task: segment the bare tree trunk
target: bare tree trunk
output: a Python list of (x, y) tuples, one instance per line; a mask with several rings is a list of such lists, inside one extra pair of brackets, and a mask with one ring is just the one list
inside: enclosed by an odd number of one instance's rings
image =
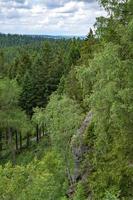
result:
[(30, 136), (28, 132), (27, 134), (27, 147), (31, 146), (30, 145)]
[(43, 124), (42, 129), (43, 137), (45, 134), (44, 125)]
[(18, 133), (19, 132), (15, 131), (15, 135), (16, 139), (15, 141), (16, 145), (16, 151), (18, 151)]
[(42, 128), (39, 128), (39, 139), (41, 139), (42, 135)]
[(9, 142), (9, 146), (11, 154), (12, 160), (12, 164), (15, 165), (16, 163), (16, 154), (13, 142), (13, 133), (11, 128), (8, 128), (8, 132)]
[(5, 136), (6, 144), (8, 144), (8, 129), (6, 127), (5, 134), (6, 132)]
[(3, 147), (3, 142), (2, 138), (3, 134), (2, 135), (2, 130), (0, 128), (0, 158), (1, 156), (1, 155)]
[(2, 130), (0, 128), (0, 151), (2, 151)]
[(37, 144), (39, 141), (39, 128), (37, 124), (36, 126), (36, 138)]
[(20, 151), (22, 148), (22, 135), (20, 131), (19, 144), (20, 142)]

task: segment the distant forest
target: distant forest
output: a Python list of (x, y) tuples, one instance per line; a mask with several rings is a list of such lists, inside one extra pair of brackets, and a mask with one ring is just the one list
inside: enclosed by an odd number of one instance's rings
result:
[[(15, 34), (6, 34), (0, 33), (0, 48), (8, 47), (13, 46), (20, 46), (29, 44), (37, 42), (40, 42), (48, 40), (52, 40), (67, 39), (71, 39), (75, 37), (73, 36), (60, 36), (56, 35), (58, 36), (46, 35), (23, 35), (19, 34), (21, 35)], [(80, 39), (84, 39), (86, 37), (82, 36), (79, 36)], [(78, 38), (77, 36), (74, 38)]]

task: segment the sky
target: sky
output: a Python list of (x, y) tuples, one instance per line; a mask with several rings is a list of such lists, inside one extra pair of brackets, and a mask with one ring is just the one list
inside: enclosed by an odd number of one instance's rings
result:
[(0, 0), (0, 32), (3, 33), (31, 34), (65, 35), (86, 35), (88, 32), (90, 27), (92, 27), (95, 22), (96, 18), (97, 17), (106, 15), (105, 11), (99, 6), (96, 0)]

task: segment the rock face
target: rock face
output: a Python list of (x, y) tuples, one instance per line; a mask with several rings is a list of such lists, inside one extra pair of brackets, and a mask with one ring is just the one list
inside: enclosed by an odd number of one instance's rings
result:
[[(86, 116), (82, 123), (80, 128), (78, 129), (76, 134), (73, 137), (71, 142), (73, 158), (74, 160), (74, 171), (72, 179), (73, 179), (73, 184), (74, 185), (70, 186), (70, 191), (68, 193), (70, 194), (67, 196), (71, 196), (71, 193), (74, 193), (74, 188), (76, 184), (78, 181), (78, 180), (82, 179), (80, 171), (80, 165), (83, 158), (83, 154), (87, 151), (86, 147), (83, 144), (83, 135), (85, 131), (90, 124), (92, 120), (93, 114), (91, 110)], [(70, 192), (71, 191), (73, 192)]]
[(83, 135), (86, 129), (91, 123), (93, 115), (92, 111), (91, 111), (89, 112), (88, 112), (80, 127), (77, 131), (77, 132), (72, 138), (71, 144), (73, 157), (74, 163), (74, 172), (72, 178), (72, 184), (70, 186), (68, 191), (67, 192), (67, 196), (71, 199), (75, 192), (76, 184), (77, 186), (78, 181), (82, 179), (83, 181), (84, 177), (84, 175), (82, 178), (82, 174), (80, 172), (80, 166), (82, 159), (83, 161), (83, 155), (89, 150), (87, 149), (86, 148), (83, 143)]

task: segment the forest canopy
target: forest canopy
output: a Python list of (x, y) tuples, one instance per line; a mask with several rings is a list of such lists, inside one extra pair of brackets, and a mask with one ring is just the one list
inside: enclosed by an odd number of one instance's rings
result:
[(68, 39), (61, 38), (51, 39), (28, 37), (24, 35), (9, 35), (0, 34), (0, 200), (133, 200), (133, 158), (132, 154), (133, 150), (133, 41), (133, 0), (99, 0), (99, 4), (107, 11), (107, 17), (102, 16), (97, 18), (93, 29), (90, 29), (85, 39), (76, 38)]

